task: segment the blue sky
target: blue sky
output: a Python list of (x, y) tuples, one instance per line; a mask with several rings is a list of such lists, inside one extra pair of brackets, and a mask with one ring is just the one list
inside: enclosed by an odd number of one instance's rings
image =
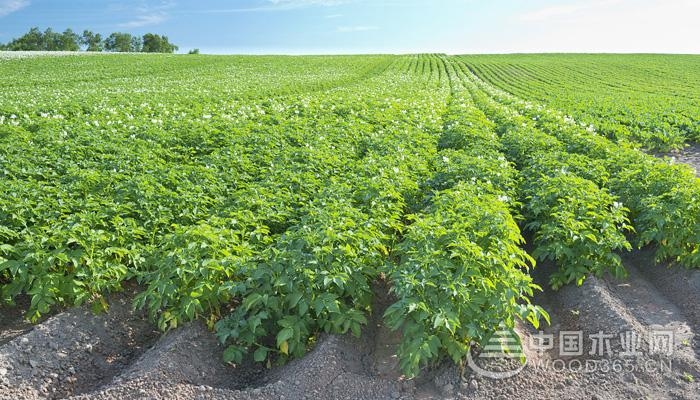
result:
[(637, 52), (700, 53), (700, 0), (372, 0), (4, 0), (0, 0), (0, 42), (6, 42), (35, 26), (63, 30), (69, 27), (77, 31), (87, 29), (103, 33), (122, 31), (138, 34), (149, 32), (165, 34), (184, 51), (196, 47), (207, 53), (285, 53), (289, 54), (442, 52), (451, 53), (552, 52)]

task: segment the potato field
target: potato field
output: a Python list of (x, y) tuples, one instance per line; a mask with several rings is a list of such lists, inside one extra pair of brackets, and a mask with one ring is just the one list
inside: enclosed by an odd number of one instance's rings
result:
[[(377, 325), (396, 338), (394, 351), (401, 380), (420, 379), (438, 368), (464, 369), (468, 354), (478, 352), (501, 329), (521, 338), (573, 317), (552, 298), (607, 282), (626, 282), (646, 270), (658, 277), (677, 272), (697, 282), (700, 265), (700, 181), (694, 168), (673, 158), (700, 139), (700, 56), (630, 55), (514, 55), (232, 56), (104, 54), (0, 58), (0, 300), (3, 314), (16, 309), (33, 324), (76, 306), (88, 307), (97, 319), (114, 311), (115, 296), (129, 291), (127, 313), (141, 313), (157, 332), (175, 332), (198, 320), (222, 347), (211, 354), (228, 365), (274, 370), (305, 358), (331, 334), (370, 340)], [(696, 340), (691, 336), (686, 346), (691, 352), (677, 376), (691, 394), (699, 387), (682, 373), (700, 379)], [(697, 302), (685, 310), (690, 329), (698, 329)], [(645, 267), (629, 267), (628, 258), (644, 259)], [(59, 387), (54, 397), (82, 393)], [(474, 390), (466, 379), (463, 392)], [(649, 286), (662, 278), (645, 278)]]

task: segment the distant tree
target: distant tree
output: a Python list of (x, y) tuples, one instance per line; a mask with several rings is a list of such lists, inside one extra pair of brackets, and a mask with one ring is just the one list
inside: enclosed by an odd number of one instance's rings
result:
[(14, 39), (4, 46), (7, 50), (18, 51), (33, 51), (44, 50), (43, 45), (44, 45), (43, 34), (38, 27), (32, 27), (29, 32), (18, 38)]
[(68, 28), (61, 33), (56, 32), (49, 28), (42, 32), (35, 26), (22, 36), (4, 45), (0, 43), (0, 50), (53, 51), (79, 51), (83, 45), (87, 51), (134, 52), (172, 53), (178, 50), (178, 46), (170, 43), (167, 36), (149, 33), (142, 37), (134, 36), (128, 33), (114, 32), (104, 39), (101, 34), (86, 30), (80, 35)]
[(104, 44), (104, 50), (111, 52), (127, 52), (134, 51), (133, 48), (132, 35), (128, 33), (121, 33), (115, 32), (105, 39)]
[(188, 51), (188, 55), (189, 54), (193, 55), (200, 54), (200, 50), (197, 48), (193, 49), (192, 49)]
[(14, 46), (10, 46), (15, 50), (44, 50), (44, 36), (38, 27), (34, 27), (26, 34), (12, 42), (15, 42)]
[(88, 30), (84, 30), (80, 40), (80, 43), (86, 47), (86, 51), (91, 52), (97, 52), (103, 50), (103, 42), (102, 35), (98, 33), (96, 34)]
[(161, 40), (160, 36), (150, 33), (146, 33), (143, 37), (143, 49), (142, 47), (143, 52), (160, 52), (161, 44)]
[(47, 28), (43, 33), (41, 41), (40, 50), (51, 51), (57, 51), (62, 50), (63, 40), (62, 36), (59, 32), (54, 32), (51, 28)]
[(79, 47), (80, 37), (69, 28), (62, 33), (54, 32), (51, 28), (47, 28), (43, 33), (37, 27), (29, 29), (31, 30), (19, 38), (14, 39), (3, 47), (8, 50), (21, 51), (77, 51), (81, 48)]
[(60, 40), (60, 49), (64, 51), (80, 51), (80, 43), (81, 37), (70, 29), (66, 29), (61, 35)]
[(132, 36), (131, 43), (131, 51), (134, 52), (141, 52), (143, 47), (143, 42), (141, 38), (137, 36)]
[(169, 40), (167, 36), (163, 35), (162, 38), (163, 42), (163, 46), (164, 52), (169, 53), (173, 53), (179, 50), (178, 46), (174, 44), (169, 42)]
[(170, 43), (168, 37), (150, 33), (148, 33), (143, 36), (143, 44), (142, 51), (150, 53), (172, 53), (177, 50), (178, 50), (178, 46)]

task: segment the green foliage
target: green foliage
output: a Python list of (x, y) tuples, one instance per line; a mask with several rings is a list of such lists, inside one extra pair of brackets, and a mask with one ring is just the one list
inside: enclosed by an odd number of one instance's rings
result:
[[(47, 57), (0, 61), (0, 73), (5, 78), (0, 115), (0, 294), (6, 303), (25, 293), (31, 297), (30, 318), (35, 319), (58, 306), (90, 302), (105, 309), (104, 295), (135, 279), (143, 290), (134, 302), (166, 331), (194, 319), (205, 319), (225, 346), (224, 359), (239, 363), (246, 357), (272, 365), (303, 355), (321, 332), (359, 334), (373, 308), (373, 283), (386, 279), (396, 300), (383, 316), (388, 327), (403, 330), (399, 356), (401, 368), (409, 377), (445, 358), (458, 363), (503, 326), (512, 331), (518, 318), (537, 326), (548, 315), (529, 301), (536, 289), (529, 274), (535, 260), (523, 250), (522, 227), (534, 232), (534, 257), (554, 260), (559, 267), (549, 280), (556, 287), (606, 272), (624, 274), (618, 253), (630, 249), (626, 236), (638, 246), (654, 244), (659, 256), (699, 268), (700, 188), (691, 170), (636, 151), (635, 129), (618, 129), (613, 141), (559, 112), (516, 98), (478, 79), (461, 58), (442, 56), (225, 57), (113, 56), (96, 55), (91, 57)], [(156, 51), (168, 45), (167, 37), (116, 34), (107, 39), (106, 51)], [(101, 50), (101, 35), (85, 31), (81, 43), (93, 52)], [(672, 128), (695, 127), (693, 119), (663, 115)], [(26, 40), (29, 44), (47, 35), (36, 30)]]
[(183, 322), (197, 318), (216, 319), (220, 318), (220, 308), (232, 300), (227, 282), (239, 280), (256, 253), (271, 242), (268, 229), (263, 225), (257, 225), (253, 214), (240, 212), (223, 218), (212, 218), (206, 223), (185, 227), (175, 227), (174, 233), (165, 235), (146, 259), (150, 269), (136, 274), (139, 280), (147, 289), (138, 295), (135, 305), (140, 308), (147, 307), (151, 313), (152, 318), (158, 319), (160, 328), (165, 330), (176, 327)]
[(618, 159), (611, 160), (620, 170), (610, 182), (611, 187), (628, 205), (631, 210), (632, 222), (638, 232), (637, 243), (639, 247), (651, 244), (657, 246), (656, 260), (672, 260), (689, 267), (700, 267), (700, 182), (695, 176), (693, 171), (685, 165), (677, 165), (650, 159), (639, 159), (637, 155), (621, 153)]
[(604, 168), (595, 168), (595, 163), (583, 155), (566, 153), (564, 145), (557, 139), (536, 129), (527, 119), (513, 113), (482, 94), (475, 92), (475, 98), (494, 118), (502, 123), (501, 134), (505, 153), (521, 168), (519, 195), (522, 200), (526, 228), (534, 233), (534, 256), (539, 259), (556, 261), (559, 270), (550, 276), (550, 283), (555, 289), (572, 282), (580, 285), (589, 274), (601, 275), (608, 271), (619, 277), (624, 276), (625, 272), (618, 251), (632, 249), (624, 234), (632, 228), (628, 225), (627, 210), (605, 187), (598, 186), (608, 181), (607, 173)]
[(588, 180), (564, 173), (559, 174), (553, 177), (540, 175), (537, 171), (528, 170), (523, 172), (527, 184), (522, 193), (526, 196), (525, 205), (525, 217), (528, 222), (527, 228), (535, 233), (535, 250), (532, 255), (541, 259), (550, 259), (557, 262), (560, 270), (550, 277), (550, 283), (555, 289), (572, 282), (580, 285), (588, 274), (600, 275), (608, 271), (618, 277), (623, 277), (625, 273), (620, 257), (616, 253), (620, 250), (630, 250), (631, 246), (626, 240), (624, 232), (630, 230), (626, 214), (627, 210), (610, 195)]
[[(210, 270), (217, 263), (242, 262), (248, 255), (234, 252), (230, 245), (251, 246), (251, 238), (242, 238), (238, 232), (263, 232), (276, 228), (278, 236), (293, 224), (304, 204), (340, 170), (342, 157), (356, 154), (341, 134), (330, 106), (336, 100), (327, 98), (323, 126), (334, 132), (330, 140), (319, 139), (309, 127), (317, 118), (289, 120), (285, 129), (266, 119), (284, 120), (295, 109), (303, 109), (307, 99), (288, 98), (274, 102), (263, 115), (257, 110), (211, 121), (201, 116), (216, 114), (231, 102), (229, 89), (202, 104), (202, 93), (188, 92), (195, 100), (182, 100), (183, 68), (203, 67), (186, 63), (171, 71), (167, 59), (134, 56), (141, 70), (162, 90), (161, 82), (176, 82), (157, 104), (148, 104), (151, 95), (133, 84), (133, 61), (97, 55), (89, 60), (75, 57), (37, 58), (23, 64), (19, 86), (8, 86), (0, 115), (0, 176), (4, 189), (0, 194), (0, 293), (6, 302), (25, 292), (32, 296), (31, 319), (49, 312), (51, 307), (96, 300), (103, 292), (119, 290), (123, 280), (137, 278), (147, 287), (140, 300), (165, 327), (199, 316), (210, 318), (232, 295), (210, 285), (219, 284), (228, 271)], [(227, 84), (241, 96), (260, 93), (265, 83), (269, 94), (334, 86), (357, 78), (356, 73), (368, 73), (387, 62), (387, 58), (309, 58), (303, 67), (291, 67), (284, 60), (263, 58), (235, 59), (244, 66), (265, 63), (281, 77), (276, 81), (251, 75), (248, 90), (237, 77)], [(107, 103), (84, 100), (99, 97), (102, 87), (93, 83), (111, 76), (125, 94), (112, 97)], [(290, 139), (307, 145), (270, 145), (278, 132), (310, 132)], [(46, 75), (46, 70), (82, 73), (87, 84), (77, 84), (59, 73)], [(212, 57), (205, 63), (215, 71), (228, 68), (232, 59)], [(0, 63), (3, 75), (21, 73), (9, 63)], [(201, 291), (198, 302), (187, 302), (190, 293)], [(210, 85), (195, 81), (188, 84), (207, 91)], [(318, 71), (315, 76), (297, 74), (301, 69)], [(336, 73), (341, 65), (349, 65), (344, 75)], [(189, 241), (205, 246), (192, 248), (184, 245)], [(281, 88), (277, 83), (286, 80), (289, 86)], [(221, 76), (211, 75), (221, 86)], [(355, 124), (356, 116), (343, 123)], [(88, 61), (94, 68), (80, 67)], [(388, 119), (401, 112), (397, 109)]]
[(504, 146), (504, 150), (509, 159), (514, 162), (521, 168), (533, 162), (537, 162), (540, 157), (547, 155), (554, 157), (558, 157), (565, 152), (564, 147), (558, 140), (537, 130), (525, 128), (506, 128), (502, 134), (501, 140)]
[(104, 43), (104, 50), (110, 52), (136, 52), (140, 51), (141, 44), (139, 38), (131, 35), (130, 33), (115, 32), (106, 37)]
[(540, 317), (549, 318), (541, 308), (530, 304), (529, 299), (538, 288), (527, 273), (530, 264), (535, 263), (520, 246), (524, 241), (506, 203), (479, 184), (460, 183), (451, 189), (438, 193), (429, 208), (414, 218), (397, 250), (401, 260), (390, 275), (392, 291), (399, 300), (386, 310), (385, 319), (389, 327), (403, 330), (403, 338), (398, 353), (402, 370), (410, 376), (415, 376), (423, 366), (446, 356), (458, 363), (466, 356), (473, 343), (480, 343), (488, 339), (501, 322), (513, 330), (516, 318), (527, 320), (537, 327)]
[(361, 326), (367, 322), (365, 313), (370, 310), (372, 299), (371, 283), (377, 278), (379, 268), (387, 257), (386, 245), (389, 237), (381, 231), (381, 225), (352, 205), (350, 197), (340, 192), (321, 197), (309, 210), (306, 215), (271, 247), (264, 250), (258, 262), (241, 271), (245, 278), (224, 284), (231, 294), (240, 300), (240, 305), (228, 316), (217, 323), (217, 333), (221, 341), (230, 344), (225, 357), (227, 361), (240, 362), (240, 355), (251, 352), (260, 362), (273, 354), (280, 363), (290, 357), (298, 357), (304, 354), (311, 339), (320, 332), (333, 333), (351, 333), (360, 336)]
[(104, 45), (101, 33), (94, 33), (88, 30), (84, 30), (84, 31), (81, 37), (81, 44), (85, 46), (87, 52), (92, 52), (103, 51)]
[(471, 150), (476, 153), (481, 150), (488, 148), (493, 151), (500, 150), (499, 143), (494, 132), (494, 124), (486, 118), (482, 112), (476, 108), (465, 98), (461, 96), (454, 95), (456, 100), (452, 104), (450, 110), (449, 119), (444, 127), (438, 143), (439, 149), (452, 149)]
[(384, 315), (387, 325), (393, 329), (402, 329), (403, 337), (398, 354), (401, 369), (407, 376), (415, 376), (423, 368), (448, 357), (460, 365), (472, 347), (486, 342), (500, 326), (513, 330), (516, 317), (538, 326), (541, 317), (548, 321), (548, 315), (540, 308), (531, 304), (529, 298), (538, 287), (532, 283), (527, 271), (535, 262), (520, 246), (524, 241), (515, 220), (520, 215), (512, 213), (519, 205), (514, 198), (518, 173), (500, 151), (500, 143), (494, 131), (495, 126), (471, 101), (463, 86), (459, 83), (459, 73), (449, 66), (445, 72), (451, 81), (452, 95), (444, 118), (443, 131), (439, 139), (434, 175), (428, 182), (428, 187), (438, 192), (426, 195), (426, 207), (410, 217), (411, 222), (396, 250), (398, 265), (389, 264), (387, 273), (398, 301), (388, 308)]
[(142, 42), (143, 44), (140, 51), (148, 53), (172, 53), (178, 50), (178, 46), (170, 43), (168, 37), (150, 33), (145, 33), (142, 38)]
[(469, 70), (485, 81), (525, 100), (541, 102), (572, 117), (585, 128), (593, 130), (616, 142), (631, 142), (648, 150), (663, 151), (682, 148), (685, 141), (697, 141), (700, 136), (699, 101), (700, 85), (697, 77), (700, 72), (697, 55), (678, 56), (662, 55), (611, 55), (540, 54), (536, 55), (498, 55), (466, 56), (461, 59), (469, 65)]
[[(698, 227), (700, 223), (700, 214), (697, 210), (697, 200), (700, 196), (700, 184), (692, 169), (683, 165), (674, 165), (638, 151), (627, 143), (615, 143), (578, 124), (557, 112), (523, 101), (490, 86), (472, 75), (473, 83), (483, 92), (475, 94), (481, 105), (494, 114), (499, 121), (510, 121), (510, 132), (517, 132), (508, 140), (509, 133), (505, 134), (503, 142), (506, 148), (517, 148), (527, 141), (533, 131), (542, 137), (542, 130), (548, 132), (546, 141), (558, 141), (570, 155), (555, 156), (566, 163), (565, 169), (587, 177), (616, 198), (628, 211), (635, 234), (631, 237), (638, 248), (650, 244), (657, 246), (657, 261), (671, 260), (692, 268), (700, 268), (700, 260), (698, 256)], [(548, 159), (529, 144), (521, 154), (536, 154), (531, 160)]]
[(51, 28), (47, 28), (43, 33), (36, 26), (28, 32), (22, 36), (11, 41), (2, 47), (6, 50), (15, 51), (79, 51), (81, 39), (79, 35), (75, 33), (70, 29), (66, 29), (63, 33), (54, 32)]
[(480, 182), (493, 185), (504, 193), (514, 193), (516, 184), (516, 172), (501, 153), (485, 153), (478, 156), (469, 155), (463, 150), (454, 150), (448, 149), (440, 152), (436, 162), (436, 174), (428, 183), (433, 190), (442, 190), (450, 188), (463, 181), (470, 182)]

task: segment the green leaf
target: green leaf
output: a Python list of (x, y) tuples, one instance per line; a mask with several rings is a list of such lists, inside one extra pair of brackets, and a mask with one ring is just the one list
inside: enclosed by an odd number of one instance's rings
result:
[(281, 330), (277, 334), (276, 338), (277, 346), (280, 347), (282, 343), (287, 341), (293, 337), (294, 337), (294, 330), (291, 328), (285, 328)]
[(228, 362), (236, 364), (240, 364), (243, 359), (243, 351), (239, 347), (231, 345), (227, 347), (223, 354), (224, 362)]
[(254, 360), (257, 362), (263, 362), (267, 357), (268, 352), (269, 350), (267, 348), (263, 347), (259, 347), (254, 353)]

